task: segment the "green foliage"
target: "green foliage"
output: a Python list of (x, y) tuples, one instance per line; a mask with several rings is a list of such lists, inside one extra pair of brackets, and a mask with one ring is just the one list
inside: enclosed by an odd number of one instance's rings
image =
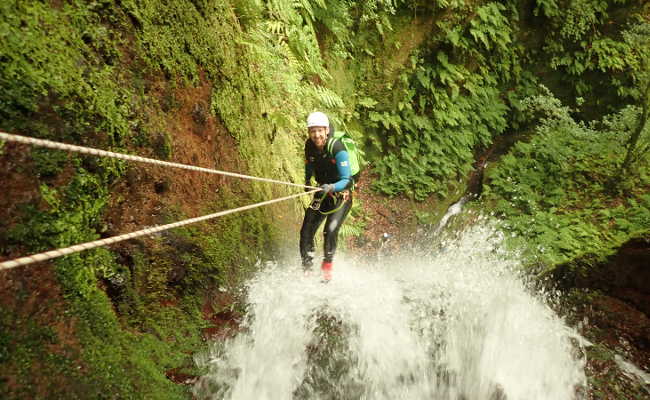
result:
[(508, 108), (500, 96), (498, 87), (513, 71), (506, 65), (501, 65), (487, 54), (495, 53), (503, 57), (510, 57), (511, 30), (503, 13), (506, 8), (496, 3), (490, 3), (473, 10), (465, 11), (473, 17), (465, 27), (456, 23), (467, 15), (459, 13), (456, 20), (440, 22), (441, 33), (433, 39), (435, 44), (429, 51), (411, 56), (411, 67), (400, 76), (398, 89), (394, 91), (393, 104), (378, 104), (371, 98), (362, 99), (358, 107), (359, 112), (367, 115), (368, 125), (377, 135), (373, 140), (377, 154), (383, 154), (374, 164), (380, 176), (374, 187), (389, 195), (405, 193), (421, 201), (432, 193), (446, 197), (450, 184), (463, 179), (470, 169), (474, 150), (491, 144), (492, 137), (502, 132), (506, 126), (505, 114)]
[[(37, 321), (41, 313), (39, 309), (28, 319), (22, 319), (18, 317), (8, 309), (4, 307), (0, 310), (0, 326), (4, 329), (0, 330), (0, 362), (3, 377), (11, 376), (14, 380), (12, 386), (7, 385), (3, 379), (0, 385), (0, 397), (5, 398), (26, 398), (41, 399), (45, 398), (44, 393), (39, 393), (37, 388), (31, 380), (32, 375), (42, 373), (66, 378), (72, 381), (79, 381), (84, 379), (82, 372), (65, 356), (65, 352), (71, 353), (73, 350), (59, 342), (53, 328), (40, 326)], [(59, 387), (51, 387), (48, 392), (48, 396), (64, 397), (66, 390)], [(43, 307), (49, 307), (54, 306), (51, 302), (44, 299)], [(68, 388), (68, 395), (73, 392), (76, 388)], [(25, 293), (20, 293), (21, 297), (26, 298)], [(77, 397), (81, 397), (83, 393), (78, 392)], [(54, 350), (62, 348), (63, 352)]]
[[(98, 15), (92, 12), (92, 6), (77, 2), (67, 3), (57, 10), (39, 2), (6, 1), (0, 5), (0, 35), (3, 39), (3, 44), (0, 48), (0, 57), (3, 61), (3, 67), (0, 71), (0, 80), (3, 90), (0, 96), (0, 118), (3, 129), (30, 132), (52, 138), (53, 127), (61, 128), (59, 139), (70, 137), (81, 138), (90, 128), (101, 132), (116, 143), (130, 132), (127, 120), (130, 110), (126, 93), (115, 78), (119, 73), (113, 65), (116, 55), (115, 46), (122, 42), (120, 37), (100, 24)], [(38, 118), (32, 118), (35, 113), (51, 114), (49, 129), (39, 123)]]
[[(73, 308), (79, 317), (78, 336), (83, 347), (90, 350), (84, 353), (84, 359), (91, 367), (89, 375), (93, 383), (89, 388), (91, 396), (101, 398), (106, 393), (125, 398), (145, 398), (142, 394), (147, 393), (147, 398), (184, 398), (183, 390), (167, 380), (162, 373), (165, 369), (179, 362), (181, 358), (177, 353), (171, 352), (170, 344), (146, 333), (138, 335), (122, 332), (110, 303), (103, 292), (96, 289), (85, 301), (73, 300)], [(175, 318), (183, 318), (181, 313)]]
[[(50, 296), (41, 296), (34, 305), (30, 300), (32, 294), (20, 288), (12, 292), (19, 306), (17, 310), (0, 309), (0, 326), (12, 328), (0, 332), (0, 359), (3, 377), (9, 376), (14, 380), (11, 387), (0, 388), (0, 392), (7, 398), (108, 398), (134, 398), (180, 399), (187, 397), (186, 389), (172, 383), (162, 374), (165, 370), (192, 362), (183, 352), (198, 348), (201, 342), (198, 332), (202, 318), (198, 312), (190, 313), (189, 309), (198, 310), (197, 306), (180, 309), (169, 307), (163, 309), (149, 308), (148, 324), (142, 332), (137, 333), (123, 331), (104, 292), (95, 285), (90, 285), (82, 298), (75, 294), (80, 282), (71, 278), (70, 271), (78, 269), (92, 270), (97, 258), (84, 253), (57, 261), (57, 271), (66, 279), (60, 279), (67, 294), (67, 300)], [(47, 384), (52, 380), (66, 384), (56, 385)], [(11, 351), (3, 352), (5, 344), (9, 344)], [(44, 279), (43, 284), (51, 285), (51, 281)], [(23, 309), (31, 312), (28, 319)], [(49, 285), (45, 291), (53, 289)]]
[[(631, 74), (632, 81), (636, 83), (636, 87), (629, 91), (630, 95), (640, 104), (641, 111), (637, 117), (633, 119), (635, 125), (631, 130), (632, 132), (626, 144), (626, 155), (621, 165), (619, 175), (625, 176), (629, 174), (637, 162), (642, 161), (644, 157), (650, 155), (650, 127), (648, 127), (648, 121), (650, 118), (650, 23), (644, 22), (633, 26), (631, 29), (623, 33), (626, 42), (631, 48), (635, 49), (633, 55), (634, 55)], [(619, 176), (613, 176), (614, 180)]]
[[(138, 32), (139, 44), (142, 48), (140, 54), (152, 69), (161, 68), (169, 76), (180, 76), (194, 83), (198, 83), (200, 66), (218, 65), (220, 54), (214, 51), (216, 40), (228, 40), (231, 39), (222, 35), (222, 31), (210, 28), (210, 23), (222, 23), (227, 22), (217, 20), (223, 15), (231, 15), (228, 11), (228, 6), (221, 2), (198, 2), (180, 1), (170, 2), (164, 7), (159, 7), (159, 3), (154, 1), (124, 1), (122, 5), (124, 13), (128, 15)], [(210, 77), (216, 77), (217, 70), (206, 70)]]
[(629, 51), (626, 55), (626, 62), (630, 67), (629, 75), (634, 85), (622, 93), (628, 95), (640, 103), (649, 102), (648, 96), (644, 91), (650, 82), (650, 24), (646, 21), (640, 21), (637, 23), (633, 24), (626, 30), (622, 32), (623, 40)]
[[(92, 174), (80, 166), (70, 182), (66, 187), (56, 189), (44, 184), (40, 188), (43, 199), (47, 206), (46, 210), (40, 210), (29, 204), (25, 206), (24, 221), (13, 228), (7, 234), (10, 244), (27, 248), (31, 251), (47, 250), (57, 247), (63, 247), (97, 238), (95, 231), (100, 225), (101, 213), (106, 204), (108, 195), (107, 181), (111, 179), (117, 170), (110, 168), (104, 176)], [(115, 163), (103, 161), (100, 165), (110, 165)]]
[[(636, 18), (632, 12), (621, 12), (621, 5), (628, 5), (630, 11), (638, 2), (634, 0), (573, 1), (566, 4), (554, 1), (537, 1), (535, 14), (543, 17), (543, 52), (531, 51), (530, 56), (538, 66), (543, 65), (562, 73), (556, 75), (558, 82), (551, 89), (561, 93), (565, 102), (572, 101), (575, 97), (587, 96), (585, 111), (589, 116), (598, 115), (593, 111), (608, 112), (615, 111), (622, 100), (626, 100), (626, 92), (633, 85), (630, 79), (629, 72), (633, 65), (634, 48), (623, 38), (622, 33)], [(612, 86), (619, 94), (612, 95)]]
[(639, 110), (628, 109), (605, 119), (600, 123), (587, 124), (575, 122), (571, 116), (571, 111), (552, 96), (545, 95), (530, 99), (526, 103), (530, 112), (542, 114), (535, 133), (530, 142), (519, 142), (488, 174), (489, 184), (483, 194), (504, 221), (504, 227), (514, 235), (513, 241), (519, 246), (526, 247), (545, 265), (554, 265), (587, 254), (594, 254), (597, 260), (609, 254), (629, 238), (646, 230), (650, 221), (650, 197), (647, 193), (649, 182), (636, 176), (630, 177), (631, 195), (624, 199), (611, 199), (606, 186), (610, 176), (619, 164), (623, 154), (622, 150), (630, 133), (626, 126), (631, 118), (629, 114)]
[(345, 223), (341, 226), (339, 234), (340, 239), (339, 241), (344, 247), (349, 237), (360, 237), (364, 232), (369, 218), (363, 214), (362, 208), (359, 199), (354, 199), (353, 203)]
[(33, 148), (31, 151), (31, 157), (35, 164), (35, 172), (37, 176), (45, 178), (52, 178), (62, 172), (67, 164), (69, 156), (64, 152), (54, 152), (48, 149), (42, 148)]
[[(417, 199), (423, 199), (432, 193), (444, 196), (467, 175), (476, 151), (489, 145), (495, 137), (509, 130), (525, 127), (526, 121), (522, 99), (538, 93), (537, 82), (546, 81), (566, 102), (582, 95), (584, 115), (598, 115), (599, 110), (617, 111), (636, 89), (634, 71), (638, 70), (639, 52), (633, 49), (648, 47), (634, 45), (625, 32), (626, 24), (636, 19), (632, 12), (621, 13), (621, 6), (634, 1), (577, 1), (566, 4), (555, 1), (537, 1), (531, 16), (529, 8), (516, 1), (474, 4), (466, 1), (438, 2), (434, 5), (415, 4), (411, 7), (442, 11), (443, 18), (432, 17), (437, 30), (432, 31), (423, 46), (411, 53), (410, 61), (392, 83), (377, 82), (382, 89), (371, 88), (366, 82), (358, 85), (360, 92), (355, 111), (365, 123), (366, 142), (371, 144), (370, 159), (379, 175), (375, 188), (389, 195), (405, 193)], [(365, 70), (365, 74), (381, 74)], [(612, 94), (612, 86), (620, 97)]]
[[(185, 245), (176, 245), (178, 238), (170, 242), (175, 245), (168, 251), (176, 252), (180, 262), (185, 270), (182, 286), (189, 294), (216, 287), (235, 288), (253, 273), (259, 260), (272, 257), (277, 228), (269, 223), (270, 217), (265, 209), (254, 209), (244, 213), (224, 216), (200, 230), (192, 228), (174, 230), (174, 234), (192, 244), (189, 248)], [(214, 212), (237, 207), (249, 202), (224, 189), (220, 200), (205, 211)]]
[(534, 15), (543, 15), (549, 17), (554, 17), (559, 15), (561, 11), (557, 0), (536, 0), (535, 3)]

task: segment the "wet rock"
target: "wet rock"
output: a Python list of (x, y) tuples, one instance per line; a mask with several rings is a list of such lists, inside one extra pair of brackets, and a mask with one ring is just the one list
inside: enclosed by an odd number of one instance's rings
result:
[(192, 385), (197, 382), (199, 378), (198, 376), (180, 372), (180, 368), (173, 368), (175, 369), (167, 370), (165, 374), (168, 379), (177, 384), (188, 385)]
[(650, 233), (646, 235), (626, 242), (615, 255), (609, 257), (607, 261), (595, 266), (587, 265), (581, 266), (580, 261), (556, 267), (555, 280), (565, 287), (589, 288), (602, 290), (606, 294), (625, 301), (647, 315), (650, 315)]

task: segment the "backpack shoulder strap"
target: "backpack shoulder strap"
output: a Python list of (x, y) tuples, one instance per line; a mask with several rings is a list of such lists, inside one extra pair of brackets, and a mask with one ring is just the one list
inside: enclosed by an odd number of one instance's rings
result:
[(329, 138), (327, 143), (326, 146), (327, 153), (332, 157), (334, 156), (333, 151), (334, 145), (338, 138), (334, 137), (330, 137), (332, 138)]
[[(332, 151), (333, 153), (334, 146), (337, 141), (341, 141), (341, 139), (345, 136), (345, 132), (337, 131), (328, 139), (326, 146), (326, 148), (328, 153), (333, 156)], [(345, 147), (345, 144), (342, 145)]]

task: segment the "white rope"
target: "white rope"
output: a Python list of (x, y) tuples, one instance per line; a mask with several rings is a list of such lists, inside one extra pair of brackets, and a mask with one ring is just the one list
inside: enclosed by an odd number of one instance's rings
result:
[[(7, 133), (0, 131), (0, 139), (8, 141), (34, 145), (48, 148), (94, 155), (139, 162), (203, 172), (228, 176), (240, 178), (280, 184), (304, 188), (304, 185), (287, 182), (266, 178), (256, 177), (218, 170), (171, 162), (164, 161), (108, 151), (92, 148), (68, 144)], [(307, 186), (307, 188), (316, 189), (316, 187)]]
[(118, 153), (92, 148), (68, 144), (7, 133), (0, 131), (0, 140), (4, 140), (54, 149), (139, 162), (197, 171), (247, 179), (311, 189), (311, 191), (288, 196), (203, 216), (184, 220), (178, 222), (142, 230), (130, 233), (53, 250), (7, 261), (0, 262), (0, 271), (71, 254), (77, 252), (111, 244), (145, 235), (149, 235), (166, 230), (203, 221), (230, 214), (314, 193), (320, 190), (319, 188), (271, 179), (251, 176), (229, 172), (183, 164)]
[(66, 248), (62, 248), (2, 262), (0, 264), (0, 271), (51, 259), (90, 249), (101, 246), (104, 246), (122, 241), (156, 233), (166, 230), (211, 219), (233, 213), (243, 211), (262, 206), (302, 196), (314, 193), (319, 189), (292, 195), (237, 208), (206, 215), (156, 227), (148, 228), (138, 231), (75, 245)]

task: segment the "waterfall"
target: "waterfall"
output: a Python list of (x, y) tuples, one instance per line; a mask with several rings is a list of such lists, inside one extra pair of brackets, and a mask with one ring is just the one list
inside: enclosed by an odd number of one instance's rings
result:
[(265, 269), (248, 284), (248, 313), (240, 333), (228, 341), (215, 343), (195, 357), (197, 364), (208, 372), (194, 386), (194, 395), (200, 399), (276, 400), (281, 399), (384, 399), (497, 400), (573, 399), (587, 386), (579, 335), (551, 310), (544, 295), (529, 289), (521, 275), (518, 260), (502, 248), (502, 234), (486, 226), (476, 226), (424, 257), (395, 256), (382, 260), (381, 266), (343, 259), (336, 260), (332, 282), (322, 283), (318, 274), (306, 276), (298, 266), (277, 264)]

